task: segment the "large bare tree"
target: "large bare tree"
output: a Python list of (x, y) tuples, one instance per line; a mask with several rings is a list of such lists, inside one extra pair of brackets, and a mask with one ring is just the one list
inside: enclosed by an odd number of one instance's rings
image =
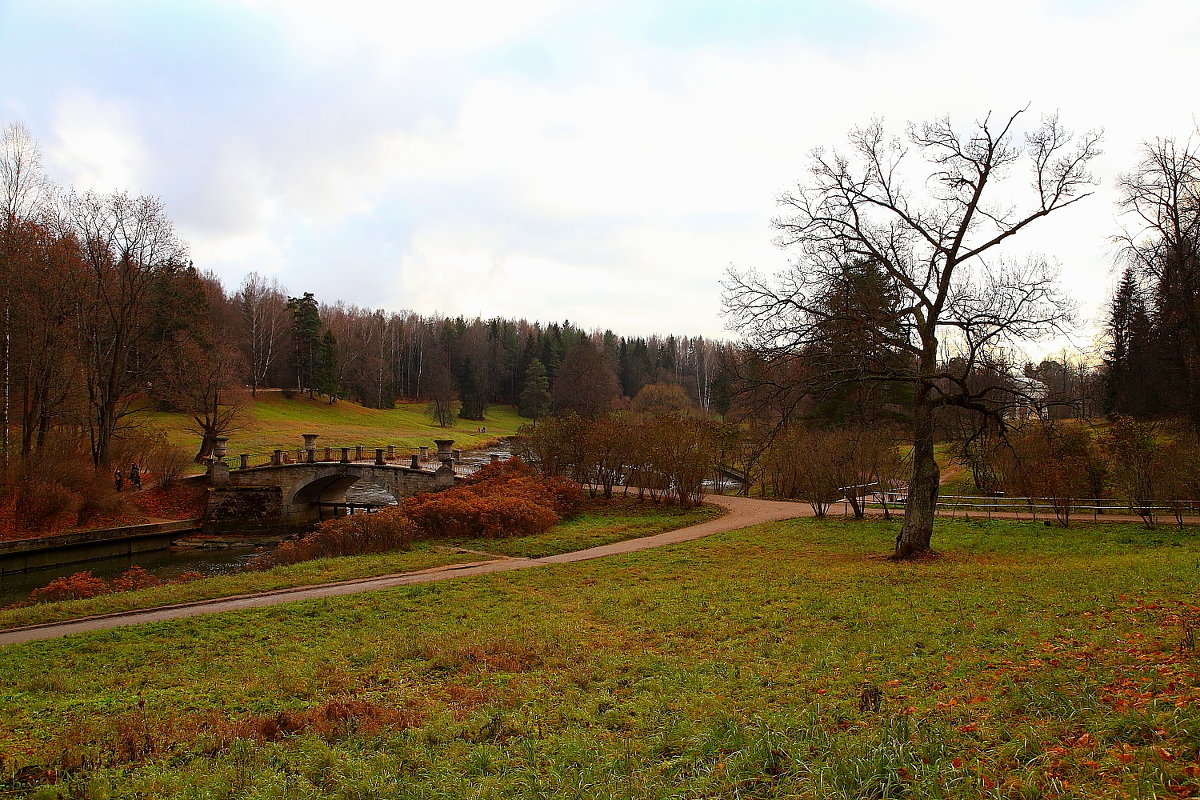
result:
[[(1088, 196), (1094, 182), (1087, 167), (1098, 151), (1099, 133), (1074, 135), (1049, 116), (1020, 137), (1021, 110), (1001, 120), (989, 116), (963, 130), (946, 118), (909, 126), (906, 137), (890, 136), (879, 121), (851, 132), (848, 152), (813, 151), (808, 179), (780, 199), (785, 214), (774, 221), (779, 245), (797, 253), (792, 265), (773, 279), (731, 271), (725, 286), (728, 319), (760, 353), (786, 358), (818, 345), (832, 324), (858, 324), (865, 336), (905, 357), (864, 364), (825, 365), (822, 381), (905, 381), (912, 385), (912, 449), (907, 511), (892, 556), (905, 559), (929, 550), (940, 476), (934, 453), (936, 413), (947, 405), (996, 415), (1001, 392), (1012, 385), (995, 365), (1004, 362), (995, 355), (1005, 347), (1053, 332), (1068, 316), (1052, 270), (1043, 258), (1008, 256), (1002, 245), (1037, 221)], [(854, 318), (854, 312), (824, 301), (849, 264), (876, 264), (898, 299), (888, 319)], [(978, 376), (995, 371), (995, 384)]]
[(24, 240), (32, 229), (31, 222), (37, 217), (51, 190), (50, 182), (43, 172), (41, 150), (25, 126), (19, 123), (12, 123), (0, 130), (0, 327), (0, 459), (8, 463), (12, 398), (12, 356), (14, 332), (13, 305), (13, 288), (22, 280), (18, 263), (22, 251), (29, 248)]
[(90, 192), (70, 195), (65, 201), (65, 215), (82, 247), (87, 276), (87, 285), (74, 288), (84, 299), (79, 333), (84, 344), (88, 391), (89, 434), (94, 465), (108, 464), (111, 441), (125, 417), (137, 410), (136, 392), (155, 379), (164, 349), (159, 324), (150, 316), (156, 279), (186, 266), (186, 251), (158, 198), (117, 193), (102, 196)]

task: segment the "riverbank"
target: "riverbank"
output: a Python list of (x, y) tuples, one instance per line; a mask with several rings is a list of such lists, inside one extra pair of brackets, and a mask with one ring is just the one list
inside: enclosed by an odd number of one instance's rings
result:
[(92, 530), (87, 530), (40, 537), (0, 541), (0, 578), (11, 574), (75, 564), (117, 556), (128, 556), (138, 553), (168, 548), (172, 540), (187, 532), (200, 530), (202, 520), (198, 518), (181, 520), (155, 522)]
[(181, 603), (428, 569), (435, 567), (480, 560), (480, 551), (494, 558), (529, 558), (544, 557), (661, 533), (718, 517), (723, 511), (711, 505), (687, 510), (629, 500), (591, 501), (577, 517), (558, 523), (543, 534), (509, 539), (469, 539), (415, 543), (412, 551), (320, 559), (263, 571), (214, 576), (179, 585), (105, 595), (94, 598), (0, 610), (0, 630), (95, 615), (158, 607)]

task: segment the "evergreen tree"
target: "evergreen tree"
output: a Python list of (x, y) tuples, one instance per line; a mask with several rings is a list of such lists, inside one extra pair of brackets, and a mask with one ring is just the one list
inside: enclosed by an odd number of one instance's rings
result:
[(308, 391), (311, 399), (315, 390), (315, 375), (321, 343), (321, 323), (317, 302), (313, 294), (305, 292), (301, 298), (288, 298), (288, 308), (292, 315), (292, 328), (293, 350), (291, 358), (291, 367), (296, 380), (296, 388), (300, 391)]
[(459, 417), (472, 420), (484, 420), (487, 404), (485, 381), (483, 376), (476, 367), (474, 360), (468, 356), (462, 361), (457, 370), (456, 379), (460, 401)]
[(520, 395), (518, 412), (521, 416), (535, 419), (545, 414), (549, 411), (551, 399), (546, 371), (540, 360), (534, 358), (530, 363), (525, 375), (524, 388)]
[(329, 402), (334, 403), (340, 393), (340, 388), (338, 376), (338, 347), (336, 339), (332, 331), (326, 330), (320, 340), (314, 371), (314, 388), (317, 392), (327, 395)]

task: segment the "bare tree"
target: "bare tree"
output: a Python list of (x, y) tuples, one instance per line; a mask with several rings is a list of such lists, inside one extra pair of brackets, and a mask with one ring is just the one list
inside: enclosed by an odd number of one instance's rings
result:
[(244, 341), (250, 376), (251, 394), (256, 395), (258, 388), (266, 383), (281, 350), (288, 328), (287, 293), (276, 278), (268, 279), (252, 271), (244, 280), (237, 297), (245, 332)]
[[(864, 319), (859, 323), (880, 344), (906, 357), (876, 364), (828, 365), (823, 381), (903, 381), (912, 384), (912, 467), (905, 518), (892, 557), (907, 558), (929, 550), (940, 475), (934, 456), (936, 411), (948, 405), (996, 415), (997, 386), (971, 387), (965, 379), (999, 348), (1057, 330), (1066, 317), (1053, 272), (1043, 258), (1003, 258), (1000, 246), (1040, 219), (1091, 194), (1090, 160), (1098, 153), (1099, 133), (1074, 136), (1050, 116), (1016, 143), (1020, 111), (998, 122), (989, 116), (962, 132), (946, 118), (910, 127), (904, 140), (888, 135), (879, 121), (850, 133), (850, 155), (814, 150), (808, 181), (780, 199), (786, 215), (774, 221), (780, 246), (798, 251), (796, 262), (772, 281), (751, 273), (731, 272), (725, 285), (728, 319), (758, 350), (770, 354), (800, 353), (821, 339), (833, 313), (821, 300), (848, 265), (867, 261), (880, 267), (898, 300), (888, 320)], [(919, 197), (908, 188), (906, 178), (924, 185), (926, 197)], [(1022, 204), (1015, 199), (1021, 193), (1030, 195)], [(1023, 162), (1028, 171), (1014, 175)]]
[(160, 325), (149, 317), (156, 278), (187, 267), (185, 251), (159, 199), (145, 196), (135, 198), (121, 192), (103, 196), (88, 192), (81, 195), (73, 194), (66, 200), (66, 215), (82, 247), (87, 271), (87, 285), (76, 288), (85, 299), (80, 325), (88, 387), (89, 429), (93, 462), (97, 467), (108, 463), (110, 443), (122, 420), (137, 409), (134, 393), (154, 378), (161, 354)]
[(13, 288), (19, 279), (15, 263), (22, 246), (23, 233), (30, 231), (29, 225), (46, 199), (51, 187), (43, 171), (40, 148), (27, 129), (19, 123), (13, 123), (0, 130), (0, 324), (4, 325), (0, 345), (0, 395), (0, 454), (6, 464), (9, 456), (12, 386), (13, 307)]

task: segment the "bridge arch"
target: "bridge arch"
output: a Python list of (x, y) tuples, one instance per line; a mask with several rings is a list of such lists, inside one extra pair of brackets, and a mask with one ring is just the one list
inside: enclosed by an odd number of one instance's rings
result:
[[(254, 525), (304, 525), (317, 520), (320, 515), (318, 503), (345, 503), (347, 490), (359, 482), (377, 485), (397, 500), (420, 492), (445, 488), (454, 484), (456, 478), (452, 470), (444, 466), (438, 470), (416, 468), (396, 464), (340, 463), (274, 465), (231, 471), (224, 485), (211, 487), (206, 519), (215, 520), (219, 517), (244, 516), (243, 510), (249, 495), (257, 496), (256, 506), (263, 506), (254, 515)], [(225, 514), (224, 507), (228, 501), (231, 513)]]

